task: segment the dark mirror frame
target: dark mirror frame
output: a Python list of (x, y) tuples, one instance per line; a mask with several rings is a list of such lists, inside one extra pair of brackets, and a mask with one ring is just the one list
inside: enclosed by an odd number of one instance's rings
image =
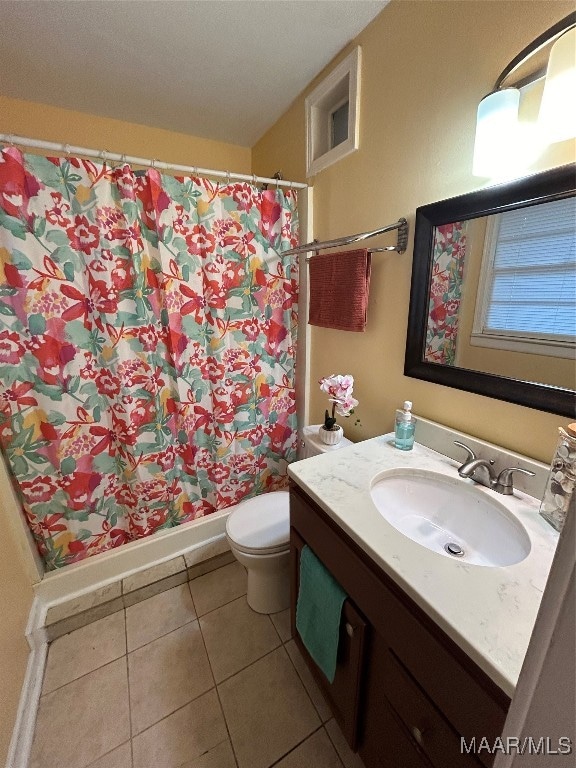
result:
[(467, 369), (423, 361), (427, 329), (434, 229), (443, 224), (486, 216), (517, 208), (536, 205), (576, 195), (576, 166), (571, 164), (518, 180), (420, 207), (416, 210), (414, 250), (404, 374), (408, 376), (569, 417), (575, 416), (576, 393), (572, 390), (514, 379)]

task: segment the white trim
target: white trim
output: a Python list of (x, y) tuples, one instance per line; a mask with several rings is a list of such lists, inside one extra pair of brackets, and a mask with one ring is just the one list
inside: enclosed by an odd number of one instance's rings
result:
[(542, 355), (561, 358), (574, 359), (576, 348), (575, 342), (557, 342), (543, 338), (534, 338), (484, 332), (472, 332), (470, 339), (470, 345), (529, 354)]
[(7, 757), (6, 768), (27, 768), (33, 741), (38, 710), (48, 650), (48, 642), (44, 642), (30, 651), (24, 682), (22, 688), (18, 710)]
[[(361, 81), (361, 48), (358, 46), (305, 98), (306, 130), (306, 160), (308, 177), (316, 174), (359, 148), (360, 85)], [(330, 117), (335, 108), (341, 105), (347, 100), (340, 95), (346, 79), (347, 85), (349, 109), (348, 118), (348, 139), (318, 156), (320, 136), (324, 135), (324, 140), (330, 146)]]
[(493, 268), (500, 225), (500, 215), (496, 214), (487, 218), (482, 259), (477, 291), (475, 309), (472, 330), (472, 335), (481, 335), (486, 315), (489, 307), (489, 292), (488, 290), (490, 278)]
[[(310, 382), (311, 327), (308, 323), (309, 297), (309, 285), (306, 258), (307, 254), (304, 252), (298, 256), (299, 272), (298, 336), (297, 345), (296, 372), (296, 400), (298, 431), (298, 458), (300, 458), (303, 436), (303, 428), (309, 421)], [(299, 212), (301, 216), (300, 241), (308, 242), (313, 239), (313, 187), (309, 187), (299, 198)]]

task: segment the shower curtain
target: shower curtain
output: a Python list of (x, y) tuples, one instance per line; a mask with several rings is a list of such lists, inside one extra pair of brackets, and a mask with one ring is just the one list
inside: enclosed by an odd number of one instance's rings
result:
[(436, 227), (433, 248), (432, 272), (430, 284), (430, 297), (424, 361), (451, 366), (455, 365), (458, 335), (458, 325), (465, 264), (467, 232), (467, 221), (450, 223)]
[(297, 318), (297, 262), (281, 255), (297, 243), (296, 193), (238, 183), (219, 184), (205, 179), (162, 175), (155, 169), (137, 172), (125, 164), (116, 168), (80, 159), (34, 156), (9, 146), (0, 156), (0, 443), (19, 492), (24, 513), (47, 569), (53, 569), (227, 507), (248, 496), (284, 486), (287, 463), (296, 456), (294, 368)]

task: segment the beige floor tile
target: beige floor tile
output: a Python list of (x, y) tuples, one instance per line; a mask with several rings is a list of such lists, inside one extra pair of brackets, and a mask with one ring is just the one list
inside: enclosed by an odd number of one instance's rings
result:
[(299, 650), (294, 640), (290, 640), (285, 647), (295, 667), (298, 674), (308, 693), (322, 721), (325, 722), (332, 718), (332, 713), (322, 693)]
[(283, 643), (288, 642), (292, 636), (290, 621), (290, 608), (274, 614), (270, 614), (270, 617)]
[(121, 658), (78, 679), (41, 698), (29, 768), (83, 768), (129, 739), (130, 735), (127, 671), (125, 658)]
[(236, 768), (237, 764), (233, 752), (229, 739), (224, 742), (209, 750), (199, 757), (184, 763), (178, 768)]
[(231, 551), (227, 551), (208, 559), (197, 563), (188, 567), (188, 578), (190, 581), (207, 573), (215, 570), (228, 564), (235, 562), (235, 558)]
[(187, 584), (183, 584), (126, 608), (126, 621), (128, 652), (134, 650), (176, 629), (193, 620), (196, 616), (193, 604)]
[[(226, 726), (215, 689), (196, 699), (137, 736), (133, 739), (133, 752), (134, 768), (181, 768), (189, 763), (196, 768), (192, 761), (228, 739)], [(218, 763), (213, 767), (208, 763), (209, 768), (219, 768)]]
[(131, 714), (133, 735), (139, 733), (213, 687), (214, 683), (200, 630), (196, 620), (128, 654)]
[(233, 746), (240, 768), (267, 768), (297, 745), (320, 726), (320, 721), (284, 649), (279, 648), (217, 686)]
[(219, 607), (241, 596), (246, 594), (247, 576), (246, 571), (237, 561), (194, 579), (189, 585), (198, 617)]
[(325, 724), (325, 728), (345, 768), (364, 768), (364, 765), (359, 755), (351, 750), (335, 719), (332, 719)]
[(130, 741), (125, 743), (102, 757), (95, 762), (90, 764), (89, 768), (132, 768), (132, 750)]
[(322, 728), (316, 732), (288, 755), (276, 764), (275, 768), (342, 768), (342, 763), (325, 730)]
[(126, 635), (124, 611), (119, 611), (57, 639), (50, 645), (42, 691), (43, 695), (52, 691), (126, 654)]
[(255, 613), (248, 605), (245, 596), (243, 596), (201, 617), (199, 621), (215, 680), (219, 683), (263, 656), (280, 645), (279, 637), (267, 615)]

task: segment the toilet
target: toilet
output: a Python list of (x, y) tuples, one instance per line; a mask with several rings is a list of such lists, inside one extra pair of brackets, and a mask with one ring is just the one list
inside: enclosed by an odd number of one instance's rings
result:
[[(289, 493), (285, 491), (275, 491), (245, 500), (236, 505), (229, 514), (226, 523), (226, 535), (233, 555), (248, 571), (247, 602), (254, 611), (267, 614), (281, 611), (289, 607), (290, 588), (289, 583)], [(333, 451), (352, 443), (344, 437), (337, 446), (324, 445), (318, 437), (319, 424), (303, 428), (302, 459)]]

